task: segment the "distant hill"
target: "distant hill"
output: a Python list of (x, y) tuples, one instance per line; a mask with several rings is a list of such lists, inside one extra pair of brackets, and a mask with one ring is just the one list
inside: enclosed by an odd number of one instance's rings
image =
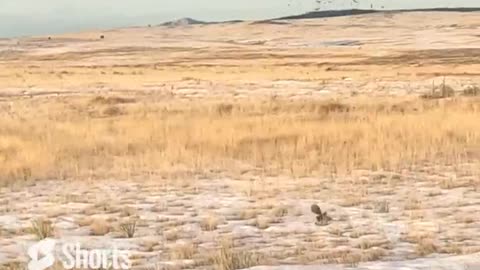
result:
[(255, 24), (259, 24), (260, 26), (260, 24), (273, 25), (286, 25), (290, 24), (287, 22), (272, 20), (262, 20), (260, 21), (255, 21), (250, 24), (257, 25)]
[[(415, 9), (393, 10), (354, 9), (340, 10), (314, 11), (302, 14), (283, 17), (266, 20), (255, 21), (251, 24), (279, 24), (277, 25), (285, 24), (284, 20), (312, 19), (323, 18), (349, 16), (362, 15), (380, 13), (385, 13), (394, 14), (412, 12), (480, 12), (480, 8), (433, 8), (431, 9)], [(244, 21), (238, 20), (215, 22), (209, 22), (201, 21), (186, 17), (176, 20), (160, 24), (160, 26), (175, 27), (194, 25), (204, 25), (228, 23), (240, 23)]]
[(379, 13), (394, 13), (417, 12), (476, 12), (480, 11), (480, 8), (435, 8), (431, 9), (416, 9), (394, 10), (365, 10), (359, 9), (339, 10), (317, 11), (309, 12), (304, 14), (282, 17), (273, 20), (291, 20), (304, 19), (325, 18), (332, 17), (351, 16), (368, 14)]
[(171, 21), (161, 24), (161, 26), (168, 26), (173, 27), (182, 26), (195, 25), (199, 25), (210, 24), (207, 22), (200, 21), (190, 18), (182, 18), (177, 20)]
[(209, 22), (201, 21), (186, 17), (187, 18), (184, 18), (172, 21), (166, 22), (162, 24), (159, 26), (176, 27), (182, 26), (197, 25), (204, 25), (217, 24), (221, 24), (240, 23), (244, 21), (240, 20), (235, 20), (216, 22)]

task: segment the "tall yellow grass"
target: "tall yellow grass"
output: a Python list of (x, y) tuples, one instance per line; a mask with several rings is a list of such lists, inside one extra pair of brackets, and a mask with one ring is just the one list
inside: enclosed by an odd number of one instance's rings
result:
[(0, 105), (0, 178), (4, 181), (47, 179), (130, 177), (138, 175), (180, 171), (199, 173), (215, 170), (237, 173), (254, 170), (270, 174), (311, 175), (333, 172), (347, 172), (357, 168), (394, 170), (424, 162), (448, 164), (478, 159), (480, 152), (480, 103), (478, 98), (463, 98), (436, 100), (387, 100), (381, 99), (353, 100), (343, 103), (336, 101), (292, 101), (274, 100), (219, 103), (205, 101), (165, 103), (139, 99), (70, 97), (66, 98), (39, 98), (27, 100), (14, 100)]

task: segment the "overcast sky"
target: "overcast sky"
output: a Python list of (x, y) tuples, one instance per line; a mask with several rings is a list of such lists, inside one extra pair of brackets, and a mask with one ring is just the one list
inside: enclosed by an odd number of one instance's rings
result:
[(319, 5), (315, 0), (0, 0), (0, 37), (7, 37), (29, 35), (39, 35), (99, 28), (106, 28), (152, 24), (156, 24), (183, 17), (191, 17), (196, 19), (209, 21), (241, 19), (263, 19), (296, 14), (311, 11), (316, 8), (327, 9), (360, 8), (369, 8), (372, 3), (376, 9), (383, 6), (387, 9), (411, 8), (448, 7), (480, 7), (480, 0), (356, 0), (358, 4), (351, 0), (329, 0), (332, 2)]

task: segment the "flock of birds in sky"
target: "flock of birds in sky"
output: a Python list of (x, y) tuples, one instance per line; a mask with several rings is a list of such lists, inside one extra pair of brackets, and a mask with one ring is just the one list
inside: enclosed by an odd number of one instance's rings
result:
[[(331, 6), (334, 2), (339, 2), (336, 0), (315, 0), (315, 1), (318, 6), (318, 7), (315, 8), (315, 11), (319, 11), (325, 9), (330, 9), (327, 7)], [(349, 0), (350, 2), (350, 6), (355, 9), (355, 5), (359, 4), (359, 0)], [(371, 9), (378, 8), (384, 9), (384, 5), (377, 7), (372, 3), (371, 2), (370, 7)], [(289, 7), (292, 6), (292, 2), (291, 1), (288, 5)]]

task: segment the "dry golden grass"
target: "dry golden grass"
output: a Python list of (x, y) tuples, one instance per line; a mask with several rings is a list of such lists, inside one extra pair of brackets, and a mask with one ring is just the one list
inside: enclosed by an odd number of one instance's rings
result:
[(218, 217), (217, 216), (213, 214), (209, 214), (209, 215), (203, 218), (200, 222), (200, 226), (203, 231), (212, 231), (216, 230), (220, 222)]
[(433, 240), (424, 238), (419, 241), (415, 247), (415, 251), (418, 256), (423, 257), (424, 257), (433, 253), (435, 253), (439, 252), (439, 249)]
[[(4, 181), (48, 179), (79, 179), (118, 176), (128, 178), (140, 174), (180, 171), (191, 173), (200, 173), (214, 169), (238, 173), (249, 169), (260, 168), (269, 174), (310, 175), (328, 172), (347, 173), (354, 168), (379, 169), (397, 169), (421, 162), (434, 162), (447, 164), (475, 159), (480, 145), (480, 130), (478, 124), (480, 105), (477, 98), (462, 98), (435, 100), (412, 100), (356, 99), (340, 103), (336, 101), (285, 101), (281, 100), (241, 101), (232, 103), (192, 102), (159, 102), (126, 98), (74, 97), (13, 100), (0, 106), (0, 178)], [(113, 105), (120, 113), (104, 112)]]
[(171, 242), (176, 241), (179, 237), (179, 233), (178, 229), (174, 228), (175, 229), (172, 229), (165, 231), (162, 230), (165, 241)]
[(239, 214), (239, 219), (244, 220), (248, 220), (256, 218), (259, 214), (259, 211), (255, 209), (243, 209)]
[(346, 264), (353, 267), (357, 266), (362, 260), (362, 257), (360, 252), (356, 252), (349, 249), (338, 249), (340, 250), (335, 250), (331, 251), (323, 252), (319, 255), (319, 258), (327, 264)]
[(151, 252), (155, 251), (156, 246), (158, 249), (159, 245), (159, 242), (154, 240), (145, 240), (141, 242), (141, 247), (144, 252)]
[(289, 210), (287, 206), (283, 205), (280, 205), (273, 208), (273, 209), (269, 211), (269, 215), (274, 218), (279, 218), (283, 217), (287, 215)]
[(107, 234), (110, 232), (111, 228), (110, 224), (105, 220), (103, 219), (98, 218), (94, 220), (90, 225), (91, 234), (97, 236), (102, 236)]
[(263, 257), (258, 254), (251, 252), (243, 250), (236, 250), (233, 240), (229, 239), (222, 239), (220, 246), (217, 252), (213, 255), (211, 259), (214, 265), (214, 269), (219, 270), (228, 270), (243, 269), (255, 266), (261, 264)]
[(179, 260), (192, 259), (195, 254), (196, 252), (197, 254), (197, 245), (192, 242), (184, 242), (176, 244), (171, 248), (170, 253), (170, 255), (171, 259), (175, 260)]
[(253, 223), (254, 226), (260, 229), (265, 229), (269, 228), (272, 222), (273, 222), (272, 218), (263, 216), (257, 216)]
[(53, 236), (55, 230), (51, 221), (47, 219), (41, 218), (39, 218), (32, 221), (30, 231), (40, 240)]
[(389, 213), (390, 209), (390, 203), (388, 201), (384, 200), (373, 203), (375, 204), (374, 205), (374, 212), (377, 213)]
[[(28, 269), (28, 264), (24, 262), (18, 261), (20, 262), (13, 262), (2, 265), (0, 265), (0, 269), (5, 270), (23, 270)], [(49, 269), (54, 270), (60, 270), (65, 269), (62, 264), (62, 263), (57, 261), (52, 265), (54, 266), (50, 266)]]

